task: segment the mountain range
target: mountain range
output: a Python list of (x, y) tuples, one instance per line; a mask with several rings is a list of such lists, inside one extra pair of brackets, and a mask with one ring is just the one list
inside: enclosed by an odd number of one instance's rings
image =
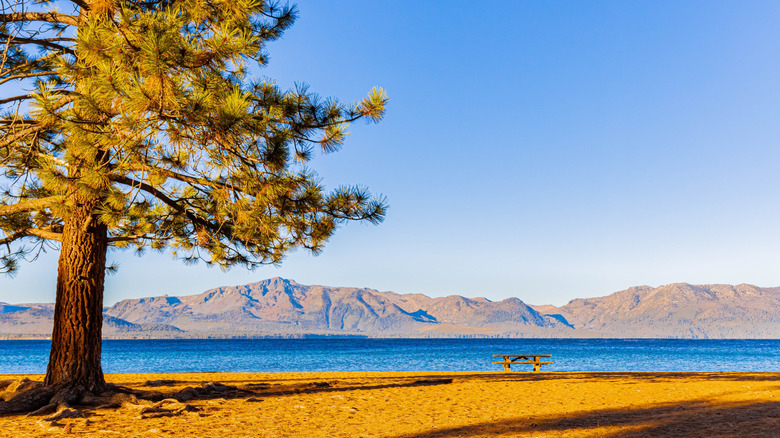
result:
[[(468, 298), (456, 295), (434, 298), (419, 294), (401, 294), (365, 288), (310, 286), (277, 277), (247, 285), (217, 288), (195, 295), (175, 297), (163, 296), (124, 300), (104, 309), (104, 336), (108, 338), (177, 338), (293, 336), (444, 337), (589, 337), (658, 338), (780, 338), (780, 288), (761, 288), (749, 285), (694, 285), (679, 283), (659, 287), (639, 286), (598, 298), (576, 299), (563, 306), (529, 305), (517, 298), (494, 301), (483, 298)], [(0, 338), (46, 338), (51, 332), (53, 304), (0, 304)]]

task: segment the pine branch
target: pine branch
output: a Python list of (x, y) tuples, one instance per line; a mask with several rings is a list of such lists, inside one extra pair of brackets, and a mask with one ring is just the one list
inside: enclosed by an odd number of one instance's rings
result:
[[(49, 128), (49, 125), (33, 125), (30, 127), (17, 132), (9, 136), (7, 135), (0, 140), (0, 148), (4, 148), (22, 138), (28, 135), (43, 131)], [(74, 96), (64, 96), (57, 101), (53, 106), (52, 109), (58, 109), (75, 100)], [(59, 92), (70, 92), (67, 90), (56, 90)]]
[[(55, 165), (62, 166), (68, 166), (68, 163), (61, 158), (38, 151), (31, 148), (27, 150), (20, 148), (16, 151), (20, 155), (28, 154), (44, 160), (49, 161)], [(40, 125), (35, 121), (4, 121), (0, 120), (0, 125), (11, 125), (11, 127), (31, 126), (34, 127)], [(31, 131), (28, 129), (23, 131), (24, 134), (23, 137), (34, 132), (39, 132), (39, 130)], [(0, 133), (10, 128), (7, 127), (5, 128), (0, 128)], [(14, 133), (12, 140), (18, 139), (16, 134)], [(4, 147), (9, 144), (2, 143), (0, 146)], [(41, 126), (41, 130), (45, 128)], [(18, 134), (23, 134), (20, 131)]]
[(58, 241), (62, 242), (62, 234), (51, 231), (52, 230), (44, 229), (30, 228), (24, 231), (30, 235), (44, 239)]
[(0, 245), (7, 245), (21, 238), (28, 236), (28, 234), (27, 233), (23, 231), (19, 231), (9, 235), (4, 238), (0, 239)]
[(59, 53), (52, 53), (41, 57), (27, 62), (23, 64), (20, 64), (10, 68), (3, 72), (0, 76), (6, 76), (4, 75), (14, 74), (14, 72), (24, 70), (28, 68), (33, 68), (37, 67), (39, 68), (43, 68), (40, 64), (45, 61), (49, 60), (56, 57), (60, 55)]
[(234, 190), (238, 192), (245, 193), (241, 189), (222, 181), (201, 177), (197, 177), (180, 173), (169, 169), (157, 167), (150, 164), (144, 164), (142, 165), (130, 166), (130, 171), (139, 171), (159, 174), (168, 178), (189, 184), (195, 186), (200, 185), (213, 188), (224, 188)]
[(0, 105), (12, 102), (26, 100), (34, 97), (34, 95), (32, 94), (26, 94), (24, 95), (20, 95), (7, 98), (3, 99), (0, 99)]
[[(0, 81), (0, 85), (13, 80), (18, 79), (25, 79), (35, 77), (53, 75), (57, 72), (51, 71), (45, 71), (43, 72), (38, 72), (21, 74), (7, 77), (1, 80)], [(0, 102), (0, 104), (6, 103), (8, 102)], [(29, 97), (32, 95), (26, 95)]]
[(75, 26), (79, 24), (79, 17), (58, 13), (51, 11), (53, 12), (23, 12), (7, 14), (0, 14), (0, 23), (38, 21), (56, 23)]
[(195, 226), (199, 225), (215, 232), (225, 231), (219, 225), (211, 223), (189, 211), (177, 202), (158, 189), (146, 183), (121, 175), (109, 175), (109, 179), (118, 183), (135, 188), (139, 189), (147, 193), (152, 195), (175, 210), (180, 214), (184, 214)]
[(0, 142), (0, 148), (3, 148), (7, 146), (28, 135), (36, 133), (43, 131), (49, 127), (46, 126), (38, 125), (34, 125), (30, 127), (17, 132), (11, 135), (6, 135)]
[(30, 44), (37, 45), (73, 55), (76, 53), (71, 49), (55, 42), (56, 41), (60, 41), (75, 42), (75, 39), (71, 38), (51, 38), (45, 39), (23, 38), (0, 33), (0, 38), (6, 38), (5, 44), (19, 44), (23, 45)]
[(67, 0), (74, 4), (84, 9), (89, 9), (89, 7), (87, 3), (83, 1), (79, 0)]
[(43, 239), (59, 241), (61, 242), (62, 238), (62, 234), (53, 231), (49, 228), (40, 229), (36, 228), (27, 228), (20, 231), (18, 231), (0, 240), (0, 245), (7, 245), (19, 239), (30, 236), (38, 237)]
[(149, 236), (148, 234), (143, 234), (139, 235), (121, 236), (107, 238), (109, 243), (119, 242), (123, 242), (141, 240), (166, 241), (172, 240), (170, 237), (166, 237), (162, 238)]
[[(260, 121), (270, 122), (276, 124), (280, 124), (307, 130), (319, 130), (328, 128), (340, 124), (349, 124), (367, 116), (367, 114), (358, 113), (347, 118), (340, 119), (335, 121), (317, 121), (309, 125), (297, 126), (301, 123), (295, 120), (283, 119), (264, 118), (264, 116), (255, 116), (254, 119)], [(313, 140), (301, 135), (301, 140), (318, 144), (319, 140)]]
[(180, 213), (184, 213), (184, 208), (160, 190), (146, 183), (132, 179), (132, 178), (121, 175), (109, 175), (109, 179), (120, 184), (139, 189), (154, 196)]
[(11, 125), (18, 126), (25, 125), (29, 126), (33, 125), (37, 125), (38, 123), (36, 120), (32, 119), (0, 119), (0, 125), (7, 125), (5, 126)]
[(34, 199), (13, 204), (0, 206), (0, 216), (5, 216), (17, 213), (43, 209), (54, 204), (62, 202), (65, 198), (60, 195), (56, 195), (50, 197)]

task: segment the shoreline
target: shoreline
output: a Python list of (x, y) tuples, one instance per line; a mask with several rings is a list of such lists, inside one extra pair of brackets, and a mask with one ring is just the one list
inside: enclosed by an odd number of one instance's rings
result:
[[(193, 410), (156, 418), (142, 413), (152, 402), (127, 402), (118, 408), (85, 410), (89, 417), (61, 419), (53, 424), (38, 417), (10, 416), (0, 417), (0, 426), (13, 436), (39, 436), (43, 432), (54, 434), (67, 430), (82, 436), (280, 436), (421, 438), (426, 437), (550, 436), (571, 437), (632, 436), (768, 436), (780, 429), (780, 372), (531, 372), (525, 371), (443, 372), (195, 373), (106, 374), (107, 382), (174, 397), (188, 387), (201, 394), (183, 402)], [(0, 381), (26, 377), (40, 381), (43, 375), (3, 374)], [(234, 389), (218, 393), (207, 393), (213, 381)]]
[[(357, 339), (378, 340), (427, 340), (465, 340), (469, 339), (480, 340), (574, 340), (628, 340), (685, 341), (780, 341), (780, 338), (770, 337), (675, 337), (634, 337), (584, 336), (580, 333), (575, 336), (517, 336), (513, 337), (492, 335), (468, 335), (420, 336), (377, 336), (357, 334), (322, 334), (307, 333), (303, 334), (263, 334), (241, 335), (210, 335), (194, 334), (190, 336), (145, 336), (141, 335), (111, 336), (100, 338), (104, 341), (147, 340), (151, 341), (160, 340), (294, 340), (298, 339), (307, 340), (328, 339), (341, 340)], [(0, 341), (51, 341), (51, 335), (29, 335), (4, 334), (0, 336)]]

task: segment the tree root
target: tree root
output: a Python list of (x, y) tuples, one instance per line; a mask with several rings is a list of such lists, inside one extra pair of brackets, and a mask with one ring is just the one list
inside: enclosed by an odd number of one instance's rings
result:
[(140, 419), (180, 415), (184, 413), (201, 411), (200, 409), (185, 402), (192, 400), (202, 400), (220, 398), (250, 397), (258, 393), (248, 388), (243, 388), (215, 383), (208, 383), (198, 387), (188, 387), (174, 393), (137, 390), (108, 383), (100, 393), (95, 393), (78, 384), (45, 386), (40, 382), (36, 382), (25, 378), (11, 381), (0, 381), (0, 415), (23, 414), (30, 416), (49, 416), (42, 420), (55, 424), (59, 419), (85, 417), (89, 415), (83, 408), (111, 409), (124, 408), (137, 410)]
[[(190, 386), (175, 392), (162, 392), (155, 390), (141, 390), (110, 384), (103, 385), (99, 392), (87, 390), (84, 385), (74, 384), (44, 386), (42, 383), (24, 379), (0, 381), (0, 415), (23, 414), (30, 416), (47, 416), (41, 422), (61, 426), (57, 421), (63, 419), (91, 416), (90, 409), (128, 409), (137, 411), (140, 419), (182, 415), (186, 413), (197, 413), (200, 409), (187, 403), (191, 401), (203, 400), (244, 398), (246, 402), (262, 402), (261, 396), (327, 391), (331, 390), (332, 384), (327, 382), (315, 382), (297, 385), (279, 385), (273, 386), (263, 383), (249, 384), (234, 386), (213, 382), (194, 387)], [(146, 381), (146, 387), (173, 386), (179, 382), (168, 380)], [(452, 379), (435, 379), (413, 382), (410, 386), (450, 383)]]
[(73, 418), (61, 415), (72, 415), (65, 412), (73, 405), (97, 406), (94, 402), (106, 396), (125, 390), (125, 388), (118, 387), (111, 385), (106, 385), (104, 391), (99, 394), (95, 394), (87, 390), (84, 386), (77, 384), (54, 385), (46, 386), (41, 383), (24, 378), (0, 383), (0, 415), (17, 414), (26, 414), (30, 416), (38, 416), (51, 414), (56, 412), (62, 418)]
[[(168, 392), (153, 390), (134, 389), (117, 385), (107, 384), (101, 388), (100, 392), (87, 390), (84, 385), (74, 384), (44, 386), (44, 383), (23, 379), (8, 381), (0, 381), (0, 415), (25, 414), (29, 417), (40, 417), (37, 423), (47, 431), (67, 431), (73, 428), (73, 423), (67, 419), (84, 418), (89, 425), (88, 417), (95, 414), (95, 409), (122, 409), (140, 420), (187, 415), (207, 416), (202, 409), (189, 403), (194, 401), (244, 398), (246, 402), (261, 402), (263, 395), (322, 391), (330, 389), (330, 383), (320, 382), (274, 388), (267, 384), (250, 384), (235, 386), (212, 382)], [(145, 387), (166, 386), (174, 386), (178, 382), (162, 380), (146, 382)]]
[(51, 387), (45, 387), (39, 382), (35, 382), (25, 378), (10, 382), (4, 386), (3, 391), (0, 395), (0, 415), (9, 414), (28, 413), (41, 411), (45, 413), (49, 413), (54, 411), (46, 412), (43, 408), (51, 404), (57, 388)]

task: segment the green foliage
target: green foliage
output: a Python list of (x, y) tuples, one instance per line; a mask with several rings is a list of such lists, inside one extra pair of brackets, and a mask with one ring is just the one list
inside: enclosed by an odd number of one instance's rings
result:
[[(201, 260), (224, 267), (280, 262), (291, 249), (302, 247), (317, 253), (341, 223), (352, 220), (380, 223), (385, 213), (385, 202), (360, 187), (342, 187), (327, 193), (307, 164), (317, 146), (324, 152), (335, 152), (343, 143), (349, 123), (359, 119), (375, 122), (383, 117), (388, 96), (376, 87), (362, 101), (350, 105), (320, 98), (303, 86), (285, 92), (271, 81), (254, 79), (250, 73), (266, 63), (265, 44), (278, 38), (295, 21), (296, 9), (261, 0), (70, 0), (71, 14), (49, 10), (47, 18), (17, 15), (53, 5), (46, 1), (12, 0), (16, 3), (0, 11), (0, 52), (6, 53), (0, 61), (0, 160), (4, 181), (0, 202), (0, 227), (6, 235), (0, 241), (7, 249), (0, 261), (9, 271), (23, 254), (40, 247), (42, 239), (56, 238), (74, 202), (86, 198), (101, 200), (95, 215), (108, 226), (111, 246), (169, 250), (186, 261)], [(40, 204), (10, 213), (9, 207), (40, 199)], [(30, 93), (16, 93), (24, 83)]]

